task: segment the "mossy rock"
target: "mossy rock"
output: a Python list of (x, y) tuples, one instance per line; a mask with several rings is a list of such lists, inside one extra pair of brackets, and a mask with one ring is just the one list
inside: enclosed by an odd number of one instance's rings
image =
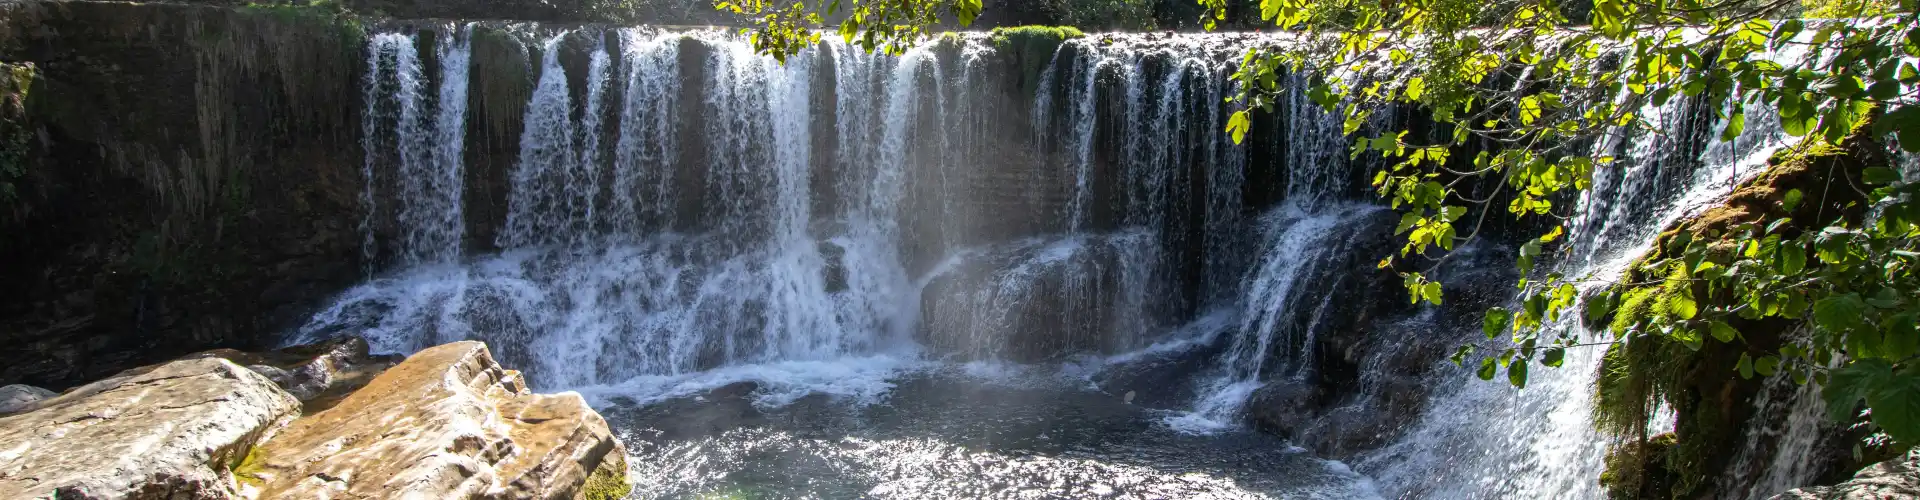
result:
[[(1673, 315), (1679, 297), (1707, 297), (1694, 307), (1704, 308), (1732, 298), (1712, 296), (1679, 266), (1653, 265), (1687, 250), (1680, 242), (1707, 242), (1709, 259), (1723, 262), (1739, 246), (1734, 238), (1743, 225), (1765, 226), (1780, 219), (1792, 219), (1776, 233), (1788, 239), (1839, 221), (1858, 225), (1867, 209), (1863, 193), (1853, 187), (1867, 166), (1886, 164), (1888, 149), (1869, 133), (1871, 123), (1862, 123), (1838, 146), (1812, 140), (1774, 155), (1763, 172), (1736, 186), (1721, 204), (1673, 223), (1658, 236), (1652, 250), (1631, 266), (1612, 291), (1619, 296), (1611, 313), (1588, 319), (1589, 329), (1603, 329), (1621, 341), (1608, 348), (1595, 382), (1592, 420), (1597, 429), (1619, 440), (1601, 480), (1614, 498), (1691, 497), (1710, 490), (1731, 457), (1723, 451), (1736, 445), (1753, 412), (1751, 399), (1764, 381), (1742, 379), (1732, 374), (1742, 354), (1758, 356), (1776, 350), (1796, 322), (1780, 318), (1729, 320), (1743, 339), (1729, 344), (1708, 338), (1693, 347), (1663, 335), (1644, 332), (1651, 319)], [(1647, 422), (1662, 405), (1674, 411), (1673, 433), (1646, 438)], [(1614, 458), (1629, 451), (1639, 458), (1632, 460)]]
[(261, 475), (265, 472), (264, 464), (258, 447), (252, 447), (244, 456), (240, 462), (232, 465), (231, 470), (235, 479), (242, 484), (257, 489), (263, 487), (266, 479)]
[(1016, 85), (1023, 97), (1031, 98), (1038, 90), (1040, 76), (1061, 46), (1070, 40), (1085, 37), (1084, 33), (1074, 27), (1046, 26), (1000, 27), (992, 30), (989, 40), (1012, 71)]
[(609, 461), (596, 469), (587, 479), (580, 493), (577, 498), (581, 500), (616, 500), (626, 497), (632, 490), (632, 485), (627, 481), (624, 464), (619, 461)]

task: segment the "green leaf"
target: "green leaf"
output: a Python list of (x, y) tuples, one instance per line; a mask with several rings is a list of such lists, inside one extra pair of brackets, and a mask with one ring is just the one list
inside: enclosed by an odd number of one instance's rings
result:
[(1739, 336), (1739, 332), (1734, 328), (1726, 323), (1721, 321), (1715, 321), (1711, 323), (1710, 330), (1711, 335), (1716, 339), (1724, 343), (1731, 343)]
[(1527, 381), (1528, 366), (1527, 360), (1523, 359), (1514, 359), (1508, 367), (1508, 380), (1515, 388), (1525, 388)]
[(1681, 327), (1676, 327), (1671, 333), (1671, 337), (1692, 351), (1699, 351), (1704, 345), (1704, 339), (1700, 333), (1689, 328)]
[(1472, 352), (1473, 348), (1471, 345), (1462, 345), (1450, 356), (1449, 360), (1456, 366), (1463, 366), (1465, 358)]
[(1667, 303), (1668, 311), (1676, 317), (1683, 320), (1692, 319), (1698, 314), (1698, 305), (1687, 293), (1670, 293), (1667, 297)]
[(1251, 124), (1249, 115), (1251, 111), (1243, 110), (1232, 113), (1227, 126), (1227, 131), (1231, 136), (1232, 140), (1237, 144), (1243, 143)]
[(1885, 114), (1877, 125), (1887, 127), (1887, 130), (1894, 132), (1901, 148), (1909, 152), (1920, 152), (1920, 106), (1912, 105), (1904, 105)]
[(1483, 320), (1483, 332), (1488, 339), (1494, 339), (1506, 331), (1510, 326), (1512, 319), (1512, 313), (1504, 308), (1498, 307), (1494, 307), (1487, 311)]
[(1830, 332), (1845, 334), (1859, 327), (1868, 307), (1857, 293), (1842, 294), (1819, 299), (1813, 306), (1814, 319), (1818, 326)]
[(1617, 292), (1607, 291), (1586, 302), (1585, 307), (1586, 318), (1589, 323), (1598, 323), (1612, 315), (1618, 304), (1619, 296)]
[(1783, 196), (1782, 203), (1784, 209), (1789, 212), (1794, 211), (1802, 200), (1804, 195), (1798, 188), (1787, 191)]
[(1557, 368), (1562, 366), (1564, 362), (1565, 349), (1556, 347), (1544, 350), (1542, 356), (1542, 364), (1549, 367)]
[(1742, 112), (1735, 112), (1730, 116), (1726, 127), (1720, 137), (1720, 141), (1731, 141), (1739, 136), (1744, 129), (1745, 125), (1745, 114)]
[(1872, 421), (1900, 443), (1905, 444), (1920, 443), (1920, 376), (1906, 373), (1894, 374), (1871, 385), (1866, 397), (1867, 405), (1872, 411)]
[(1916, 329), (1916, 312), (1909, 312), (1891, 317), (1884, 322), (1884, 336), (1880, 346), (1880, 352), (1885, 356), (1891, 359), (1904, 359), (1920, 352), (1920, 329)]
[(1779, 271), (1784, 275), (1796, 275), (1805, 269), (1807, 257), (1805, 249), (1799, 244), (1781, 245), (1779, 256)]
[(1856, 409), (1862, 400), (1866, 399), (1872, 389), (1881, 385), (1893, 376), (1891, 364), (1884, 360), (1874, 359), (1863, 359), (1854, 361), (1845, 366), (1830, 372), (1829, 378), (1821, 392), (1827, 403), (1829, 419), (1842, 423), (1849, 423), (1856, 414)]
[(1442, 305), (1442, 287), (1440, 283), (1436, 282), (1429, 282), (1421, 287), (1421, 294), (1424, 299), (1435, 305)]
[(1743, 379), (1752, 379), (1754, 375), (1754, 370), (1753, 361), (1748, 354), (1742, 353), (1738, 361), (1735, 369)]
[(1765, 377), (1770, 377), (1775, 374), (1780, 363), (1780, 359), (1773, 356), (1764, 356), (1752, 362), (1755, 373)]
[(1891, 184), (1900, 180), (1900, 176), (1899, 172), (1891, 168), (1883, 167), (1866, 168), (1863, 172), (1863, 181), (1872, 185), (1882, 185)]
[(1476, 374), (1482, 381), (1489, 381), (1493, 379), (1498, 369), (1496, 361), (1493, 357), (1487, 357), (1482, 360), (1481, 365)]

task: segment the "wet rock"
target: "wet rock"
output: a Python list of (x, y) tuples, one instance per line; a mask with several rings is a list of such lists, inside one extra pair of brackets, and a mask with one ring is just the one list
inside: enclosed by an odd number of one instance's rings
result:
[(400, 361), (399, 356), (375, 356), (370, 354), (370, 347), (364, 340), (356, 337), (343, 337), (318, 343), (291, 347), (263, 353), (252, 353), (228, 349), (220, 349), (191, 355), (186, 358), (221, 358), (243, 365), (273, 381), (302, 402), (309, 413), (325, 409), (372, 380), (376, 376)]
[(822, 271), (825, 284), (825, 292), (834, 293), (842, 292), (848, 289), (848, 277), (845, 262), (846, 249), (838, 244), (830, 241), (821, 241), (818, 246), (820, 254), (826, 263)]
[(133, 499), (232, 498), (240, 494), (230, 472), (258, 439), (297, 414), (300, 404), (264, 377), (224, 359), (193, 359), (133, 370), (40, 402), (36, 410), (0, 418), (0, 489), (0, 498), (126, 498)]
[(55, 397), (57, 393), (36, 387), (25, 385), (16, 384), (0, 387), (0, 415), (19, 413), (31, 410), (39, 401), (50, 398)]
[(1858, 472), (1852, 479), (1836, 485), (1795, 489), (1773, 497), (1769, 500), (1882, 500), (1920, 498), (1920, 449), (1916, 449), (1899, 458), (1873, 465)]
[(712, 390), (707, 395), (707, 399), (712, 400), (745, 399), (759, 389), (759, 383), (752, 381), (743, 381), (726, 385)]
[(714, 389), (703, 395), (677, 398), (644, 405), (623, 407), (615, 418), (623, 422), (623, 428), (632, 428), (647, 431), (643, 438), (661, 442), (710, 435), (718, 435), (734, 429), (765, 424), (768, 416), (755, 407), (752, 395), (759, 387), (758, 382), (746, 381), (731, 384)]
[(1261, 430), (1291, 440), (1300, 440), (1303, 429), (1310, 425), (1316, 417), (1320, 397), (1309, 385), (1297, 383), (1271, 383), (1255, 392), (1248, 404), (1249, 419)]
[(300, 418), (259, 448), (244, 467), (249, 482), (260, 489), (262, 498), (612, 498), (625, 495), (625, 450), (601, 417), (577, 394), (538, 395), (530, 393), (519, 373), (498, 366), (484, 344), (469, 341), (437, 346), (418, 353), (381, 374), (331, 408)]

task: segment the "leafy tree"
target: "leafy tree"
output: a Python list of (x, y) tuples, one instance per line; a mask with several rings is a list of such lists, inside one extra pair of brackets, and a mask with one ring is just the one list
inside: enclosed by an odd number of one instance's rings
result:
[[(1578, 214), (1564, 201), (1590, 186), (1593, 173), (1614, 160), (1586, 145), (1621, 127), (1652, 127), (1640, 110), (1684, 96), (1720, 113), (1726, 140), (1742, 133), (1750, 111), (1770, 110), (1784, 133), (1803, 138), (1786, 156), (1819, 154), (1891, 138), (1907, 151), (1920, 150), (1920, 0), (1628, 0), (1258, 0), (1261, 19), (1291, 34), (1247, 51), (1233, 77), (1240, 87), (1226, 132), (1239, 142), (1248, 134), (1254, 110), (1271, 110), (1284, 90), (1282, 73), (1312, 74), (1311, 100), (1345, 117), (1345, 134), (1359, 134), (1373, 109), (1422, 109), (1438, 132), (1424, 137), (1399, 130), (1355, 139), (1354, 152), (1389, 158), (1372, 183), (1401, 213), (1405, 246), (1380, 267), (1405, 267), (1416, 257), (1443, 253), (1476, 238), (1483, 221), (1499, 211), (1520, 219), (1566, 220)], [(1676, 342), (1696, 351), (1715, 341), (1746, 352), (1732, 378), (1790, 372), (1797, 381), (1822, 384), (1836, 418), (1850, 418), (1863, 401), (1873, 421), (1901, 443), (1920, 443), (1920, 282), (1914, 268), (1920, 265), (1920, 185), (1905, 180), (1883, 155), (1870, 155), (1849, 186), (1854, 217), (1832, 212), (1798, 222), (1785, 217), (1749, 221), (1696, 238), (1685, 231), (1671, 237), (1632, 274), (1649, 281), (1626, 281), (1597, 297), (1582, 301), (1576, 283), (1624, 277), (1535, 274), (1534, 263), (1566, 245), (1559, 225), (1520, 247), (1522, 308), (1487, 312), (1487, 336), (1512, 338), (1495, 349), (1462, 347), (1455, 362), (1478, 355), (1483, 380), (1500, 375), (1524, 387), (1529, 365), (1560, 366), (1567, 350), (1643, 338)], [(825, 6), (826, 15), (847, 11), (839, 33), (868, 50), (901, 51), (938, 20), (942, 7), (964, 25), (980, 10), (979, 0), (838, 0)], [(755, 47), (779, 57), (817, 42), (815, 0), (721, 2), (721, 6), (764, 19), (753, 31)], [(1761, 353), (1736, 326), (1767, 318), (1807, 322), (1814, 334)], [(1445, 287), (1418, 271), (1402, 274), (1413, 301), (1442, 302)], [(1581, 304), (1585, 316), (1614, 321), (1591, 338), (1580, 328), (1548, 328)], [(1790, 192), (1774, 203), (1789, 214), (1802, 204), (1827, 204), (1832, 193)], [(1199, 0), (1209, 29), (1227, 18), (1228, 0)], [(1494, 193), (1462, 192), (1482, 179), (1497, 187)]]
[[(1400, 258), (1451, 248), (1476, 236), (1461, 228), (1470, 206), (1504, 202), (1512, 217), (1571, 218), (1573, 209), (1553, 202), (1590, 186), (1593, 171), (1612, 162), (1604, 151), (1582, 150), (1584, 142), (1622, 126), (1652, 127), (1637, 112), (1683, 95), (1723, 114), (1725, 140), (1741, 134), (1749, 109), (1770, 108), (1786, 135), (1807, 137), (1790, 156), (1896, 135), (1901, 148), (1920, 151), (1920, 75), (1910, 57), (1920, 57), (1920, 24), (1913, 0), (1894, 5), (1860, 2), (1811, 6), (1785, 0), (1597, 0), (1583, 13), (1558, 0), (1487, 2), (1448, 0), (1331, 3), (1306, 0), (1263, 0), (1263, 18), (1300, 33), (1297, 39), (1250, 51), (1235, 76), (1243, 90), (1235, 100), (1246, 105), (1229, 123), (1236, 141), (1247, 133), (1250, 109), (1270, 108), (1280, 90), (1275, 73), (1298, 70), (1321, 77), (1309, 92), (1318, 103), (1345, 112), (1347, 133), (1357, 132), (1370, 110), (1398, 104), (1428, 111), (1443, 139), (1430, 142), (1397, 130), (1356, 141), (1355, 154), (1374, 152), (1396, 161), (1375, 175), (1374, 184), (1404, 215), (1398, 231), (1408, 236)], [(1920, 234), (1916, 189), (1879, 155), (1849, 189), (1866, 192), (1855, 206), (1873, 209), (1869, 217), (1849, 219), (1832, 212), (1792, 235), (1790, 218), (1752, 221), (1697, 241), (1681, 231), (1644, 266), (1654, 283), (1627, 283), (1585, 303), (1587, 316), (1608, 317), (1633, 288), (1658, 287), (1638, 298), (1660, 304), (1600, 338), (1585, 338), (1580, 328), (1546, 328), (1580, 301), (1576, 281), (1617, 279), (1611, 276), (1533, 276), (1532, 265), (1563, 232), (1559, 226), (1522, 246), (1519, 256), (1523, 308), (1490, 310), (1485, 324), (1490, 338), (1509, 333), (1515, 347), (1484, 354), (1478, 375), (1489, 380), (1503, 367), (1514, 386), (1525, 386), (1528, 364), (1559, 366), (1568, 348), (1649, 336), (1701, 349), (1705, 342), (1742, 343), (1736, 320), (1810, 319), (1814, 335), (1767, 352), (1744, 355), (1737, 375), (1748, 377), (1789, 370), (1797, 380), (1821, 382), (1836, 417), (1849, 417), (1863, 399), (1877, 424), (1902, 443), (1920, 443), (1920, 380), (1914, 317), (1920, 311), (1915, 236)], [(1443, 288), (1416, 271), (1404, 274), (1413, 299), (1439, 303)], [(1456, 189), (1478, 178), (1499, 179), (1500, 194), (1463, 193)], [(1824, 203), (1828, 194), (1790, 193), (1780, 202), (1791, 213), (1799, 203)], [(1367, 77), (1382, 56), (1399, 78)], [(1450, 154), (1469, 143), (1486, 147), (1468, 162)], [(1810, 12), (1854, 16), (1843, 20), (1812, 19)], [(1219, 18), (1224, 1), (1208, 0)]]

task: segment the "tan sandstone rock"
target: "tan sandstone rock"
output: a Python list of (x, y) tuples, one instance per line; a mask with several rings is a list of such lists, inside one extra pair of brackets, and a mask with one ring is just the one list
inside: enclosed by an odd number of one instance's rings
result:
[(330, 408), (298, 419), (248, 457), (238, 474), (262, 498), (489, 498), (616, 498), (625, 494), (625, 451), (605, 422), (578, 394), (538, 395), (529, 393), (519, 373), (499, 367), (481, 342), (460, 342), (426, 349), (381, 374)]
[(39, 402), (29, 411), (0, 418), (0, 498), (220, 499), (237, 497), (238, 489), (230, 470), (257, 440), (300, 412), (298, 402), (265, 377), (222, 359), (193, 359), (136, 369)]

